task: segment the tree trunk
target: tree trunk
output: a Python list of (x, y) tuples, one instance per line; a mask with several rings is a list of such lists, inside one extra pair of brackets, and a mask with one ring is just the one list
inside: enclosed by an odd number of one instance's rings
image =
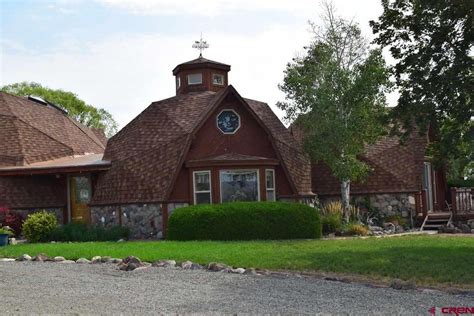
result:
[(345, 221), (345, 222), (349, 222), (350, 218), (350, 180), (345, 180), (341, 182), (341, 197), (343, 209), (343, 217)]

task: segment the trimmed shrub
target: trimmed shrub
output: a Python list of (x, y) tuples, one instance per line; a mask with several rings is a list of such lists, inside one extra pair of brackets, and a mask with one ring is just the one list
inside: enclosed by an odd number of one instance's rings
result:
[(31, 214), (29, 214), (22, 227), (23, 233), (26, 239), (31, 243), (48, 241), (48, 239), (51, 233), (57, 226), (57, 219), (55, 214), (48, 212), (46, 210)]
[(105, 228), (101, 226), (88, 226), (82, 223), (70, 223), (58, 227), (52, 231), (49, 237), (49, 241), (61, 241), (65, 242), (70, 241), (84, 242), (93, 241), (116, 241), (120, 239), (128, 239), (130, 232), (128, 228), (121, 226), (114, 226), (110, 228)]
[(300, 203), (272, 202), (234, 202), (215, 205), (204, 204), (180, 208), (174, 211), (170, 217), (168, 227), (168, 238), (172, 240), (232, 240), (281, 239), (316, 238), (321, 237), (321, 224), (318, 211), (314, 208)]
[(340, 215), (336, 214), (330, 214), (326, 215), (322, 215), (321, 217), (322, 227), (322, 231), (324, 235), (326, 235), (332, 233), (340, 232), (341, 230), (342, 224), (342, 220)]

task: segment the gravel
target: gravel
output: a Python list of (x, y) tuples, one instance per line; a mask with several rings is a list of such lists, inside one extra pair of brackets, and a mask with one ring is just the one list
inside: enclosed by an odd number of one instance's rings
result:
[(309, 314), (322, 313), (341, 314), (427, 314), (430, 307), (455, 306), (474, 306), (474, 295), (454, 295), (436, 291), (402, 291), (389, 288), (374, 288), (362, 285), (322, 280), (310, 277), (288, 276), (267, 276), (241, 275), (199, 270), (184, 270), (180, 268), (161, 268), (151, 267), (130, 272), (119, 271), (115, 264), (61, 264), (50, 262), (0, 262), (0, 284), (2, 288), (0, 303), (2, 314), (20, 313), (77, 314), (144, 314), (193, 312), (198, 313), (258, 313)]

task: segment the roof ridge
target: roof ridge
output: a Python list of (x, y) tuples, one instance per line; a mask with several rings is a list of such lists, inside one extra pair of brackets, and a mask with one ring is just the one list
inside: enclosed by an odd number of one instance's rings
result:
[(92, 140), (98, 145), (102, 148), (105, 149), (105, 147), (102, 143), (95, 135), (92, 131), (90, 131), (93, 136), (94, 134), (95, 139), (90, 136), (84, 129), (90, 129), (90, 127), (85, 126), (81, 123), (66, 115), (64, 116), (68, 119), (82, 131), (86, 136)]

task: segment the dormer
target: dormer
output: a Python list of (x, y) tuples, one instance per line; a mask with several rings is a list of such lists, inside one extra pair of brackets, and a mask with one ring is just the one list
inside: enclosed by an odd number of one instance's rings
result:
[(175, 76), (176, 88), (176, 95), (190, 92), (205, 91), (214, 91), (216, 92), (228, 86), (228, 73), (231, 67), (229, 65), (209, 60), (200, 56), (199, 58), (180, 64), (173, 69), (173, 75)]

